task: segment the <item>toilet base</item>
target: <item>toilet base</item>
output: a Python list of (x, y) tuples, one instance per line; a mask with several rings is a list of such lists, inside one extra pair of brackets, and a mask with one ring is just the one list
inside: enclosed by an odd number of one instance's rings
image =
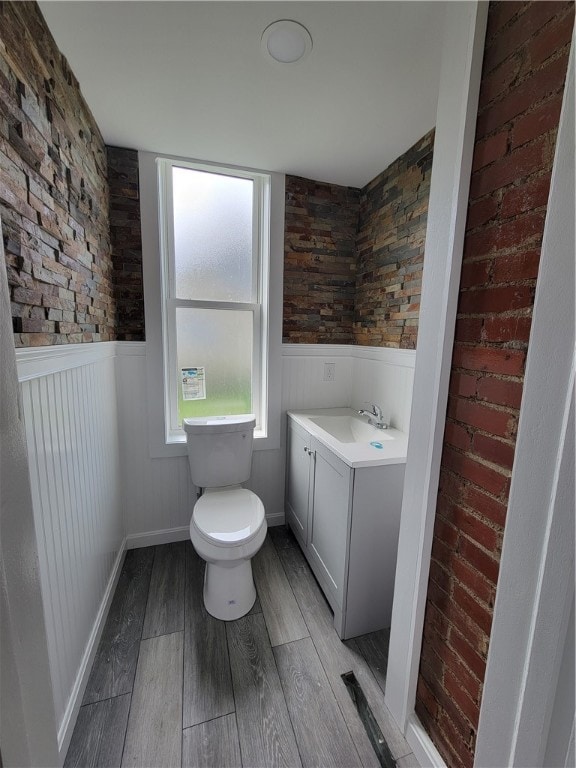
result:
[(256, 592), (253, 579), (251, 562), (250, 558), (232, 563), (228, 561), (223, 565), (216, 563), (207, 562), (204, 579), (204, 601), (205, 607), (209, 614), (218, 619), (228, 621), (240, 618), (248, 613), (253, 606), (256, 599)]

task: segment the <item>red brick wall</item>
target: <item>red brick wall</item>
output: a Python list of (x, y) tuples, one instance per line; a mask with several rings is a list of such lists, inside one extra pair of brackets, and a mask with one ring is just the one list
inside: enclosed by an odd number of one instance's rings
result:
[(4, 3), (0, 5), (0, 168), (2, 178), (0, 201), (16, 346), (29, 346), (115, 339), (115, 310), (109, 237), (106, 152), (99, 130), (80, 92), (78, 84), (50, 34), (37, 5), (30, 2)]
[(141, 341), (145, 340), (141, 232), (138, 163), (138, 154), (135, 150), (106, 146), (108, 165), (110, 237), (112, 251), (114, 288), (117, 314), (117, 330), (116, 339), (124, 341)]
[(459, 302), (425, 622), (416, 711), (448, 766), (472, 766), (513, 460), (523, 378), (554, 149), (574, 17), (574, 4), (566, 2), (491, 2), (490, 7), (481, 86)]
[(434, 131), (431, 131), (361, 190), (357, 245), (356, 288), (354, 334), (355, 344), (416, 349), (422, 274), (433, 149)]
[(352, 329), (354, 309), (356, 260), (355, 243), (360, 190), (286, 175), (283, 342), (288, 343), (327, 343), (346, 344), (353, 343)]

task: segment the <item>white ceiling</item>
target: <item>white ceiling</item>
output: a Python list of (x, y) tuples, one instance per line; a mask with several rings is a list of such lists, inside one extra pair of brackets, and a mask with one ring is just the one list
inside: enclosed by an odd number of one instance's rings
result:
[[(40, 7), (60, 49), (65, 54), (108, 144), (303, 176), (332, 183), (362, 187), (435, 125), (445, 2), (223, 2), (85, 1), (40, 2)], [(270, 62), (260, 50), (262, 30), (277, 19), (292, 19), (306, 26), (313, 39), (313, 52), (300, 64), (283, 66)]]

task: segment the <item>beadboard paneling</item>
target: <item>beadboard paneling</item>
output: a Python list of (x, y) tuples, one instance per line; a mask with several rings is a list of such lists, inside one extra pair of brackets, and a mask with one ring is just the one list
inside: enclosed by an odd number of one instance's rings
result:
[(354, 374), (352, 382), (351, 406), (358, 409), (364, 407), (366, 402), (379, 404), (382, 409), (385, 420), (393, 427), (407, 433), (409, 431), (414, 371), (414, 354), (407, 354), (399, 351), (398, 359), (393, 361), (369, 358), (357, 356), (354, 360)]
[(99, 348), (91, 363), (85, 349), (80, 353), (78, 366), (74, 367), (68, 354), (65, 370), (54, 372), (54, 363), (47, 354), (45, 369), (51, 371), (43, 376), (40, 364), (30, 373), (29, 361), (19, 361), (22, 401), (30, 466), (30, 474), (49, 652), (60, 745), (66, 738), (98, 623), (123, 544), (115, 375), (114, 343), (109, 345), (107, 355)]
[[(189, 537), (187, 532), (196, 498), (196, 489), (191, 480), (187, 456), (160, 458), (150, 458), (148, 441), (147, 402), (145, 344), (119, 344), (121, 352), (118, 362), (118, 414), (120, 430), (120, 442), (123, 459), (123, 504), (128, 546), (155, 543)], [(260, 496), (265, 506), (267, 519), (270, 524), (283, 522), (283, 502), (284, 468), (281, 450), (254, 450), (251, 478), (247, 486)], [(157, 533), (156, 539), (147, 535)]]
[[(187, 456), (153, 459), (149, 456), (145, 343), (122, 343), (68, 346), (64, 355), (58, 348), (18, 351), (18, 365), (30, 463), (30, 469), (52, 677), (61, 748), (68, 738), (87, 663), (103, 613), (125, 534), (129, 546), (188, 538), (188, 527), (197, 492), (190, 479)], [(358, 405), (365, 400), (375, 401), (399, 414), (396, 426), (407, 424), (414, 358), (404, 351), (328, 345), (287, 345), (283, 346), (282, 410)], [(280, 450), (255, 450), (249, 486), (263, 499), (269, 524), (281, 523), (284, 519), (285, 423)], [(324, 382), (324, 362), (336, 362), (334, 381)]]
[[(402, 430), (408, 427), (415, 353), (404, 350), (357, 347), (342, 345), (282, 345), (282, 433), (280, 450), (254, 450), (251, 477), (246, 486), (259, 495), (265, 506), (268, 523), (274, 525), (284, 522), (285, 444), (285, 411), (292, 409), (300, 409), (354, 406), (359, 408), (364, 401), (376, 402), (389, 412), (393, 424)], [(123, 458), (123, 506), (128, 546), (137, 546), (189, 537), (187, 532), (197, 491), (191, 482), (187, 456), (151, 459), (148, 442), (148, 429), (145, 343), (118, 343), (119, 356), (117, 361), (118, 411), (121, 453)], [(324, 362), (335, 362), (335, 381), (324, 381)]]
[[(408, 433), (409, 427), (415, 359), (415, 351), (390, 348), (332, 345), (283, 345), (283, 382), (282, 403), (283, 411), (302, 409), (340, 407), (360, 408), (367, 402), (379, 404), (392, 425)], [(324, 362), (335, 362), (335, 380), (328, 382), (324, 381)]]
[[(282, 410), (316, 408), (345, 407), (350, 405), (352, 374), (352, 359), (350, 355), (351, 346), (310, 345), (313, 348), (304, 350), (308, 345), (283, 345)], [(335, 366), (335, 376), (333, 381), (324, 381), (324, 362), (333, 362)], [(299, 346), (303, 347), (302, 353), (298, 350)], [(346, 354), (342, 354), (342, 350), (346, 350)]]
[(245, 486), (255, 492), (261, 499), (265, 507), (267, 523), (273, 525), (284, 523), (284, 452), (281, 448), (274, 450), (257, 450), (253, 452), (251, 477)]
[(148, 443), (148, 426), (145, 343), (120, 344), (121, 353), (118, 359), (118, 373), (117, 382), (120, 443), (123, 460), (123, 506), (128, 545), (153, 543), (145, 539), (137, 539), (144, 534), (189, 527), (193, 506), (196, 499), (196, 491), (191, 480), (187, 456), (160, 458), (151, 458)]

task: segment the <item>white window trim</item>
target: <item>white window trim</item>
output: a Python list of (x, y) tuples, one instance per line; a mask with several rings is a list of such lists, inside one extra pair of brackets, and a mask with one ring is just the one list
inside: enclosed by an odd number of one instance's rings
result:
[[(253, 354), (251, 364), (253, 385), (251, 410), (257, 415), (255, 437), (267, 437), (266, 380), (268, 346), (267, 342), (268, 306), (269, 218), (270, 175), (196, 163), (177, 161), (163, 156), (157, 158), (159, 201), (163, 335), (164, 375), (166, 384), (164, 396), (165, 418), (165, 437), (167, 443), (185, 442), (185, 436), (182, 429), (176, 426), (177, 408), (174, 396), (179, 384), (177, 377), (176, 315), (177, 308), (184, 308), (251, 311), (253, 320)], [(175, 252), (174, 233), (171, 218), (173, 207), (172, 171), (174, 167), (209, 172), (216, 172), (220, 175), (248, 179), (253, 182), (252, 237), (252, 302), (230, 302), (215, 300), (192, 300), (176, 298), (176, 290), (173, 257)]]
[[(159, 178), (156, 159), (161, 157), (180, 165), (222, 172), (222, 165), (155, 153), (139, 152), (139, 169), (147, 359), (146, 366), (147, 390), (147, 410), (150, 457), (155, 458), (187, 455), (184, 436), (177, 442), (166, 442), (165, 410), (168, 394), (164, 379), (164, 365), (165, 347), (163, 335), (163, 315), (164, 309), (162, 244), (159, 217)], [(262, 306), (269, 309), (262, 319), (261, 338), (267, 353), (267, 365), (264, 370), (255, 370), (261, 381), (261, 408), (265, 430), (255, 431), (255, 450), (280, 448), (282, 294), (283, 290), (284, 212), (284, 175), (246, 168), (227, 166), (231, 173), (248, 176), (267, 175), (269, 180), (269, 231), (261, 233), (268, 239), (270, 252), (261, 275), (263, 286)], [(219, 303), (206, 302), (206, 306), (223, 306)]]
[(446, 15), (424, 262), (423, 286), (411, 418), (411, 426), (418, 425), (418, 440), (409, 441), (400, 529), (386, 685), (386, 704), (422, 765), (443, 765), (441, 759), (426, 732), (420, 727), (414, 711), (428, 580), (450, 371), (463, 244), (488, 5), (483, 2), (451, 3)]

